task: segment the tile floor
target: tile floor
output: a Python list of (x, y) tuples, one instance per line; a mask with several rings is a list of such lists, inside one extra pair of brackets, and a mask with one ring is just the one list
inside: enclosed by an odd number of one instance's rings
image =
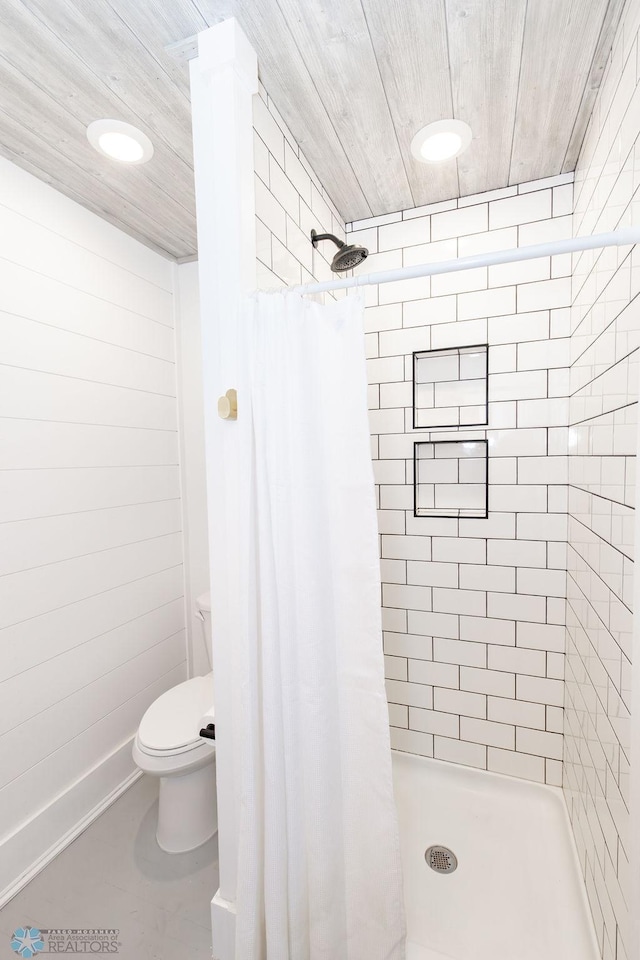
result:
[(78, 838), (51, 863), (0, 912), (0, 960), (16, 960), (9, 944), (11, 932), (24, 924), (47, 928), (119, 928), (121, 946), (117, 958), (123, 960), (211, 960), (210, 901), (218, 886), (217, 836), (193, 853), (169, 856), (160, 850), (155, 840), (157, 810), (158, 780), (145, 776), (136, 783)]

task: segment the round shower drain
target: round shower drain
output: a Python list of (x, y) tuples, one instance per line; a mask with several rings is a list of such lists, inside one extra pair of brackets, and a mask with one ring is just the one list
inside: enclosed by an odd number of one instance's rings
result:
[(441, 845), (431, 845), (425, 852), (425, 859), (430, 868), (438, 873), (449, 874), (455, 871), (458, 865), (457, 856), (448, 848)]

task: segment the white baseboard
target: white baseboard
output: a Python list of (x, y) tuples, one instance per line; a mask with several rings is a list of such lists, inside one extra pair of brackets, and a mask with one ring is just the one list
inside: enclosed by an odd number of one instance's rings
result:
[(135, 766), (131, 754), (132, 740), (128, 740), (108, 756), (9, 835), (0, 841), (0, 909), (96, 819), (143, 774)]

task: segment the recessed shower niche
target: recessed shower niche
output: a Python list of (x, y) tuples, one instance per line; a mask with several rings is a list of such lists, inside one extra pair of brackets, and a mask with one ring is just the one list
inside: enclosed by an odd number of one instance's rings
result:
[(461, 427), (482, 426), (488, 424), (488, 345), (476, 345), (417, 352), (413, 353), (413, 429), (430, 429), (446, 427)]
[(488, 517), (488, 443), (485, 439), (418, 442), (414, 444), (414, 511), (416, 517), (483, 518)]

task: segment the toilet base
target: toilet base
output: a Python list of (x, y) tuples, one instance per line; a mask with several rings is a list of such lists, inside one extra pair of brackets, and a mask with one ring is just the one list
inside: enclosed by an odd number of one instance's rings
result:
[(156, 838), (161, 849), (168, 853), (181, 853), (194, 850), (213, 836), (217, 829), (216, 762), (210, 762), (196, 770), (177, 776), (160, 777), (158, 820)]

